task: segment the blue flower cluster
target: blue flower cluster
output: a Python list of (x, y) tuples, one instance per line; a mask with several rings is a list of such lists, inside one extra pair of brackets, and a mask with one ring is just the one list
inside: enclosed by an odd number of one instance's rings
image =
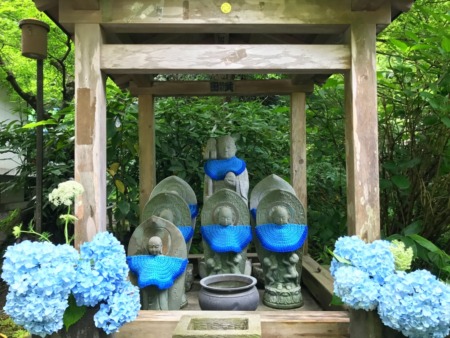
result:
[(101, 232), (95, 236), (92, 241), (83, 243), (80, 247), (80, 261), (77, 267), (76, 284), (72, 291), (78, 306), (94, 306), (99, 303), (108, 299), (114, 293), (127, 277), (129, 269), (126, 260), (126, 255), (123, 247), (117, 239), (111, 234), (107, 232)]
[(394, 257), (390, 249), (390, 242), (380, 240), (367, 244), (356, 236), (349, 237), (340, 237), (336, 242), (333, 259), (331, 264), (330, 271), (334, 279), (334, 293), (353, 309), (373, 310), (377, 308), (381, 319), (385, 325), (402, 332), (406, 337), (421, 338), (445, 338), (450, 332), (450, 286), (439, 281), (430, 272), (423, 270), (419, 270), (409, 273), (402, 271), (395, 271)]
[(381, 291), (380, 299), (378, 309), (378, 313), (384, 324), (401, 332), (407, 337), (420, 338), (446, 338), (450, 332), (450, 286), (441, 282), (427, 270), (417, 270), (410, 273), (400, 271), (395, 274), (390, 275), (386, 280), (385, 286)]
[(77, 305), (95, 306), (100, 304), (100, 309), (94, 318), (96, 325), (107, 333), (115, 332), (125, 323), (135, 319), (140, 308), (139, 289), (131, 284), (128, 278), (129, 269), (126, 263), (126, 256), (123, 246), (111, 233), (103, 232), (96, 235), (92, 241), (82, 244), (79, 253), (72, 247), (68, 245), (54, 245), (48, 242), (35, 242), (25, 241), (7, 248), (4, 258), (2, 278), (9, 284), (9, 292), (4, 310), (14, 321), (32, 333), (43, 337), (59, 330), (63, 327), (63, 315), (68, 305), (68, 298), (71, 292), (76, 299)]
[(94, 320), (96, 327), (101, 328), (108, 334), (115, 332), (125, 323), (135, 320), (140, 309), (140, 294), (138, 288), (130, 283), (123, 283), (119, 289), (114, 293), (112, 294), (107, 303), (102, 303), (99, 310), (94, 317)]
[(8, 248), (4, 256), (2, 277), (9, 286), (9, 290), (4, 310), (15, 322), (34, 334), (43, 337), (47, 334), (57, 331), (63, 327), (63, 315), (68, 305), (68, 298), (71, 290), (75, 284), (75, 268), (78, 258), (78, 252), (72, 247), (68, 245), (54, 245), (48, 242), (36, 242), (24, 241)]
[(395, 271), (394, 257), (389, 249), (389, 242), (378, 240), (370, 244), (367, 244), (355, 235), (350, 237), (341, 237), (336, 241), (334, 254), (341, 259), (334, 258), (331, 263), (330, 271), (335, 281), (334, 286), (334, 292), (339, 297), (347, 304), (355, 309), (371, 310), (375, 309), (378, 304), (379, 293), (385, 279)]

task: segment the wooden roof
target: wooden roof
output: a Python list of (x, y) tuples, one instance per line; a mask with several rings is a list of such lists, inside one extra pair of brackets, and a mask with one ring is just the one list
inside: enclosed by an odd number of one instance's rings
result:
[[(292, 85), (305, 86), (304, 90), (310, 91), (313, 83), (322, 83), (330, 74), (347, 70), (342, 63), (348, 59), (349, 52), (343, 43), (349, 25), (356, 22), (375, 23), (379, 32), (401, 13), (409, 9), (414, 0), (271, 0), (267, 1), (251, 0), (228, 1), (232, 6), (228, 13), (221, 6), (226, 1), (204, 0), (143, 0), (134, 2), (129, 0), (34, 0), (37, 8), (45, 13), (60, 27), (70, 35), (74, 35), (75, 23), (100, 23), (104, 33), (105, 53), (116, 54), (117, 58), (105, 58), (104, 72), (112, 78), (120, 87), (133, 89), (152, 87), (156, 74), (149, 74), (145, 55), (151, 55), (159, 74), (203, 73), (208, 74), (278, 73), (286, 74)], [(325, 66), (319, 62), (322, 53), (336, 54), (335, 62)], [(265, 62), (264, 54), (277, 52), (280, 67)], [(203, 58), (202, 67), (192, 68), (189, 63), (192, 58)], [(247, 58), (250, 64), (241, 63), (232, 68), (230, 64)], [(192, 94), (201, 93), (201, 89), (195, 90), (195, 86), (204, 86), (208, 84), (197, 84), (192, 87)], [(303, 55), (298, 56), (298, 45), (306, 46)], [(306, 67), (299, 59), (312, 61), (319, 60)], [(215, 60), (221, 61), (226, 65), (221, 69)], [(316, 45), (328, 45), (319, 49)]]

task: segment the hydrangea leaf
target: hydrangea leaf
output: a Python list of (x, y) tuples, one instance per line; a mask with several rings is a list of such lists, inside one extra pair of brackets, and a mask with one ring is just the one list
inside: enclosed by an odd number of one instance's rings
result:
[(69, 305), (65, 311), (64, 313), (63, 320), (64, 325), (66, 329), (66, 330), (81, 319), (85, 313), (87, 308), (86, 306), (77, 306), (74, 296), (71, 293), (68, 300)]
[(330, 304), (331, 305), (340, 306), (345, 305), (345, 304), (340, 297), (333, 293), (332, 298)]

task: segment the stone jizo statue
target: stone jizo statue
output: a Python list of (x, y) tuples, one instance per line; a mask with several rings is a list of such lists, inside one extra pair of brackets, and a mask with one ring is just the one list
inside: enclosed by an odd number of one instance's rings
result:
[(247, 205), (237, 193), (229, 189), (222, 189), (214, 193), (205, 203), (201, 215), (201, 229), (204, 251), (204, 266), (206, 270), (206, 275), (229, 273), (238, 274), (246, 274), (247, 248), (252, 239), (252, 234), (251, 227), (249, 223), (250, 219)]
[(283, 309), (296, 308), (303, 305), (300, 282), (303, 247), (307, 234), (303, 207), (295, 195), (283, 187), (282, 189), (273, 189), (265, 193), (256, 206), (256, 223), (254, 227), (255, 239), (255, 245), (263, 270), (265, 286), (263, 301), (268, 307)]
[(152, 216), (139, 225), (133, 233), (128, 248), (128, 253), (127, 262), (130, 268), (131, 274), (130, 279), (141, 288), (141, 308), (145, 310), (179, 310), (182, 304), (182, 300), (184, 293), (185, 272), (187, 263), (187, 253), (185, 241), (181, 233), (173, 223), (157, 216)]
[(206, 162), (204, 166), (205, 173), (204, 192), (204, 202), (220, 189), (229, 189), (235, 192), (248, 204), (248, 197), (249, 183), (248, 174), (245, 162), (236, 156), (236, 147), (234, 137), (227, 135), (214, 139), (208, 140), (204, 155)]

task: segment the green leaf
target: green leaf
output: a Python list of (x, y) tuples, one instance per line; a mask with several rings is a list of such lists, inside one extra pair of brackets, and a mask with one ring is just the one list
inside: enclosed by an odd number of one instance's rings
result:
[(394, 39), (389, 39), (390, 43), (399, 49), (403, 52), (406, 52), (408, 50), (409, 46), (404, 42), (400, 40)]
[(450, 118), (445, 116), (441, 118), (442, 123), (443, 122), (446, 127), (450, 128)]
[(391, 179), (394, 184), (400, 189), (404, 190), (409, 188), (410, 187), (410, 183), (407, 177), (398, 175), (396, 175), (391, 178)]
[(339, 297), (333, 293), (332, 299), (331, 300), (330, 305), (340, 306), (345, 305), (345, 304), (340, 297)]
[(118, 201), (118, 207), (121, 213), (125, 216), (129, 213), (130, 209), (130, 204), (128, 202), (124, 201), (120, 201), (119, 203)]
[(35, 128), (41, 126), (50, 125), (54, 125), (58, 123), (56, 121), (52, 119), (47, 119), (49, 120), (44, 120), (42, 121), (29, 123), (23, 126), (22, 128), (25, 129), (30, 129)]
[(418, 220), (414, 222), (405, 227), (402, 232), (405, 236), (410, 235), (417, 234), (421, 232), (423, 228), (422, 221), (420, 220)]
[(425, 248), (431, 252), (441, 252), (442, 250), (440, 249), (434, 244), (432, 242), (421, 236), (416, 234), (412, 234), (407, 236), (409, 237), (415, 241), (416, 243)]
[(450, 39), (446, 37), (443, 37), (443, 39), (441, 43), (441, 47), (443, 48), (445, 52), (450, 52)]
[(114, 181), (116, 187), (119, 191), (119, 192), (123, 194), (125, 191), (125, 187), (124, 183), (120, 180), (117, 179), (115, 180)]
[(71, 326), (80, 320), (86, 312), (87, 308), (86, 306), (77, 306), (76, 303), (74, 296), (71, 293), (68, 300), (69, 305), (66, 309), (63, 316), (63, 322), (67, 332), (69, 328)]

